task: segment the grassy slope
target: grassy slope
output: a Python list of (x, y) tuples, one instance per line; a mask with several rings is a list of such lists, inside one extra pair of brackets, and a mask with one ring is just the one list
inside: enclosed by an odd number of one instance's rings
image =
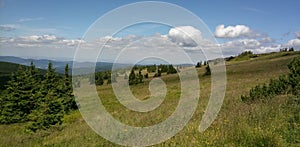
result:
[[(286, 138), (295, 138), (294, 134), (287, 131), (288, 121), (293, 115), (293, 109), (287, 106), (288, 96), (279, 96), (273, 99), (268, 103), (258, 103), (248, 104), (241, 102), (240, 97), (241, 94), (247, 94), (250, 88), (261, 83), (268, 82), (270, 78), (274, 78), (281, 74), (288, 73), (287, 65), (293, 57), (299, 56), (300, 52), (293, 53), (280, 53), (265, 55), (249, 60), (230, 62), (227, 63), (227, 87), (226, 96), (221, 110), (217, 118), (212, 125), (202, 134), (198, 132), (198, 126), (201, 122), (201, 118), (208, 100), (210, 91), (210, 78), (200, 76), (201, 88), (201, 98), (196, 111), (187, 126), (175, 136), (158, 146), (205, 146), (216, 145), (243, 146), (251, 144), (261, 145), (261, 143), (278, 146), (287, 145), (297, 145), (295, 144), (289, 144)], [(72, 146), (116, 146), (104, 139), (91, 130), (81, 117), (79, 112), (75, 112), (66, 116), (64, 124), (46, 131), (42, 131), (32, 134), (25, 133), (23, 127), (27, 124), (0, 125), (0, 146), (22, 146), (57, 145), (63, 146), (67, 145)], [(153, 111), (148, 113), (140, 113), (128, 111), (120, 104), (116, 100), (110, 85), (98, 87), (98, 92), (104, 104), (109, 112), (117, 119), (124, 123), (136, 126), (146, 126), (155, 124), (167, 118), (174, 110), (177, 104), (180, 93), (180, 86), (178, 78), (175, 74), (161, 77), (167, 84), (168, 92), (165, 100), (160, 107)], [(131, 87), (133, 94), (140, 99), (144, 99), (149, 95), (148, 88), (148, 80), (146, 83)], [(203, 67), (198, 70), (199, 76), (205, 72)]]

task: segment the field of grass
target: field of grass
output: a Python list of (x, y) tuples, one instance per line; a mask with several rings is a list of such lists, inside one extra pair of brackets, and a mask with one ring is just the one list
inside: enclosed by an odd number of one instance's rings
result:
[[(197, 69), (201, 83), (200, 88), (201, 93), (197, 109), (188, 124), (177, 135), (166, 141), (155, 146), (300, 146), (300, 134), (299, 105), (295, 104), (291, 96), (287, 95), (278, 96), (266, 102), (243, 103), (239, 97), (248, 93), (250, 89), (258, 84), (268, 82), (271, 78), (275, 78), (282, 74), (286, 74), (288, 71), (287, 64), (295, 57), (300, 56), (300, 52), (290, 52), (288, 53), (277, 53), (261, 55), (257, 57), (248, 60), (232, 61), (226, 63), (227, 77), (227, 86), (225, 99), (217, 118), (213, 123), (205, 132), (201, 133), (198, 131), (198, 127), (210, 96), (210, 76), (202, 76), (205, 71), (205, 66)], [(64, 123), (60, 126), (54, 127), (48, 130), (40, 131), (33, 133), (24, 132), (24, 128), (27, 124), (0, 125), (0, 146), (119, 146), (106, 140), (99, 136), (86, 124), (79, 111), (75, 111), (70, 114), (65, 116)], [(166, 75), (161, 77), (165, 82), (168, 90), (166, 98), (161, 105), (153, 111), (145, 113), (134, 112), (127, 109), (119, 103), (114, 94), (111, 85), (106, 85), (97, 87), (98, 93), (105, 107), (115, 118), (123, 123), (134, 126), (148, 126), (156, 124), (164, 120), (170, 116), (177, 106), (180, 95), (180, 82), (177, 75)], [(148, 79), (142, 84), (131, 86), (132, 93), (139, 99), (147, 99), (150, 94), (148, 90), (148, 86), (151, 79)]]

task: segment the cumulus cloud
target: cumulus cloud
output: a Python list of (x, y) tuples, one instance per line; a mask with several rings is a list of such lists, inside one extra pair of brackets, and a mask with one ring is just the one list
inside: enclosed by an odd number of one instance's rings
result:
[(287, 46), (297, 48), (295, 49), (300, 49), (300, 39), (293, 39), (289, 41), (288, 40)]
[(274, 41), (270, 42), (273, 39), (268, 38), (264, 38), (260, 40), (254, 39), (239, 39), (231, 41), (226, 42), (221, 44), (219, 44), (219, 46), (222, 50), (225, 55), (225, 56), (232, 55), (236, 55), (242, 52), (249, 50), (254, 52), (255, 53), (263, 53), (279, 51), (279, 49), (284, 45), (274, 43)]
[(300, 30), (295, 33), (295, 34), (298, 39), (300, 39)]
[(12, 31), (17, 29), (19, 27), (17, 25), (11, 24), (3, 24), (5, 25), (0, 25), (0, 31)]
[(217, 26), (214, 35), (215, 33), (215, 37), (220, 38), (231, 38), (248, 37), (256, 37), (261, 35), (257, 33), (256, 33), (247, 26), (243, 25), (230, 26), (224, 27), (226, 26), (222, 24), (222, 25)]
[(192, 47), (197, 46), (197, 44), (194, 40), (194, 39), (198, 39), (198, 40), (202, 38), (201, 36), (201, 32), (197, 29), (191, 26), (181, 26), (177, 27), (171, 28), (167, 36), (172, 40), (170, 41), (172, 41), (181, 46)]

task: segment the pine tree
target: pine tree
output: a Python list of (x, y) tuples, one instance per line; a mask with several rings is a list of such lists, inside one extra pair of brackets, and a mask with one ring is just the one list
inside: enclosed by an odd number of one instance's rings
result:
[(137, 77), (138, 81), (137, 83), (142, 83), (143, 81), (143, 76), (141, 72), (141, 70), (140, 70)]
[(95, 84), (98, 85), (103, 85), (104, 84), (104, 80), (103, 75), (102, 73), (96, 73), (95, 76)]
[(136, 83), (136, 76), (133, 69), (132, 69), (129, 75), (129, 85), (137, 84)]
[(77, 109), (77, 105), (75, 101), (75, 98), (73, 94), (73, 89), (71, 81), (72, 81), (71, 77), (69, 75), (69, 68), (67, 63), (66, 65), (64, 75), (63, 79), (62, 77), (62, 82), (63, 88), (61, 92), (64, 94), (63, 99), (63, 101), (64, 111), (68, 113), (69, 112), (72, 110), (76, 110)]
[(173, 74), (177, 73), (176, 69), (172, 66), (174, 65), (169, 65), (168, 68), (167, 74)]
[(197, 62), (196, 66), (194, 67), (199, 68), (202, 66), (202, 61), (198, 62)]

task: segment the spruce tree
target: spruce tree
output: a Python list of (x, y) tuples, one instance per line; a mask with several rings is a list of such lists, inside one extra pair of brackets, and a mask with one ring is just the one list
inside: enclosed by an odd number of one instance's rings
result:
[(137, 84), (136, 83), (136, 76), (133, 69), (132, 69), (129, 75), (129, 85)]
[(73, 94), (73, 89), (71, 81), (72, 81), (71, 77), (69, 75), (69, 69), (68, 64), (66, 64), (63, 80), (62, 78), (62, 82), (63, 88), (61, 92), (62, 92), (64, 96), (63, 97), (63, 101), (64, 111), (67, 112), (71, 112), (69, 111), (73, 110), (77, 109), (77, 104), (76, 106), (75, 98)]
[(31, 65), (25, 69), (21, 66), (20, 66), (15, 74), (12, 74), (11, 79), (6, 87), (6, 90), (0, 101), (1, 101), (0, 122), (1, 123), (9, 123), (24, 122), (28, 120), (28, 116), (31, 112), (32, 110), (36, 108), (37, 93), (39, 88), (37, 85), (39, 83), (38, 76), (38, 72), (32, 62)]
[(39, 93), (40, 97), (37, 102), (38, 106), (30, 115), (30, 120), (32, 121), (28, 127), (30, 130), (35, 131), (38, 129), (46, 129), (52, 126), (53, 125), (60, 124), (62, 123), (62, 119), (64, 114), (63, 99), (62, 99), (65, 95), (62, 91), (64, 86), (60, 80), (59, 79), (58, 75), (56, 74), (51, 62), (49, 62), (48, 67), (47, 73), (45, 74), (44, 79), (41, 83), (41, 89)]
[(207, 65), (205, 69), (206, 69), (206, 71), (204, 75), (211, 75), (211, 70), (209, 65)]

